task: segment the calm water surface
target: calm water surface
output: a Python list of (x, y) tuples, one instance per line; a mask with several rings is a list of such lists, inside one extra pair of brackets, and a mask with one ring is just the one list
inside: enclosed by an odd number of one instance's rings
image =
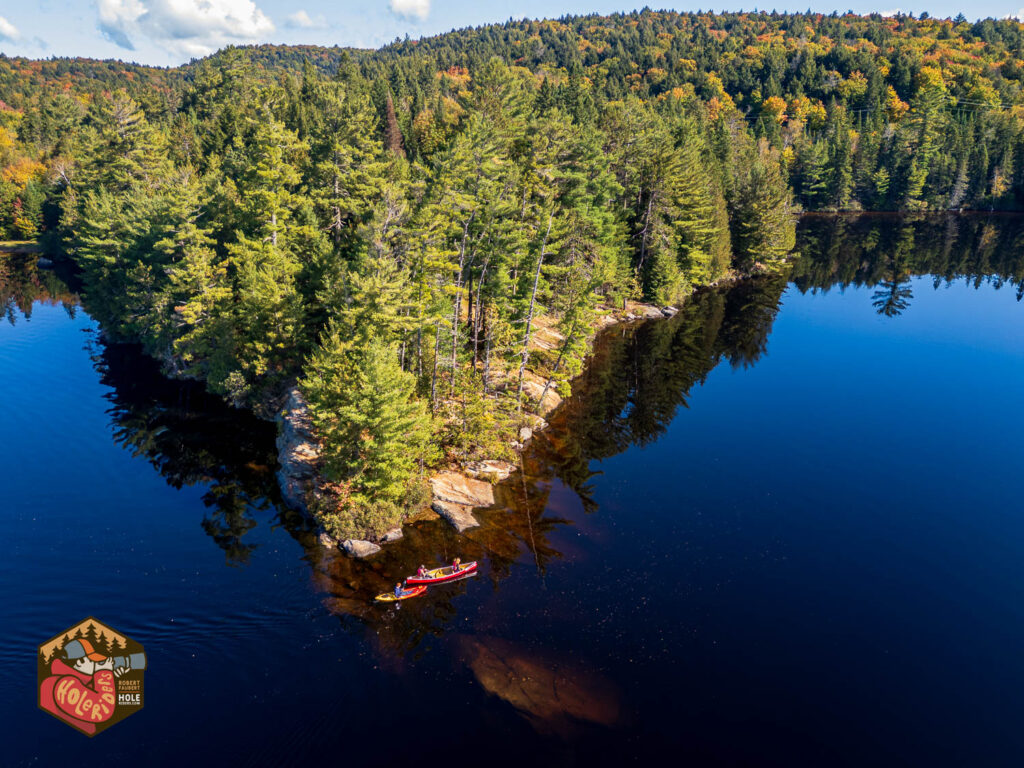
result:
[[(1020, 765), (1024, 759), (1024, 546), (1020, 475), (1024, 446), (1024, 223), (1014, 218), (808, 220), (801, 225), (801, 258), (786, 278), (764, 278), (695, 297), (675, 319), (613, 330), (602, 338), (589, 372), (526, 458), (526, 472), (498, 490), (504, 507), (481, 515), (486, 524), (462, 539), (434, 520), (408, 526), (405, 540), (365, 563), (330, 555), (301, 520), (280, 508), (274, 483), (274, 427), (224, 406), (192, 385), (168, 381), (133, 347), (101, 342), (96, 324), (57, 276), (21, 259), (0, 262), (0, 487), (0, 719), (4, 724), (0, 765), (159, 765), (306, 765), (325, 760), (347, 764), (605, 765), (658, 757), (698, 764), (815, 765)], [(36, 645), (90, 614), (146, 645), (146, 708), (90, 741), (35, 708)], [(422, 563), (456, 556), (482, 560), (482, 574), (392, 609), (372, 606), (368, 599)]]

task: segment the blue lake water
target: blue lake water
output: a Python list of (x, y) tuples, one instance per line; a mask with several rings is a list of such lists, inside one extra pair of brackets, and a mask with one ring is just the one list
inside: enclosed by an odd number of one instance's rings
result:
[[(1014, 218), (910, 221), (876, 216), (859, 221), (809, 220), (801, 224), (801, 257), (786, 278), (761, 278), (696, 296), (675, 319), (609, 330), (574, 393), (525, 457), (526, 472), (498, 490), (504, 508), (481, 514), (484, 525), (464, 538), (430, 519), (407, 527), (405, 540), (362, 563), (321, 550), (307, 524), (280, 508), (274, 483), (274, 427), (226, 407), (191, 384), (168, 381), (133, 347), (102, 343), (95, 323), (53, 274), (13, 260), (0, 273), (9, 321), (0, 322), (0, 628), (0, 719), (5, 725), (1, 766), (100, 765), (119, 759), (141, 765), (305, 765), (325, 759), (358, 766), (476, 761), (486, 765), (601, 765), (659, 758), (698, 764), (802, 765), (1020, 765), (1024, 757), (1024, 519), (1020, 502), (1024, 433), (1024, 307), (1020, 301), (1024, 223)], [(148, 657), (145, 709), (90, 740), (36, 709), (36, 646), (89, 615), (144, 643)], [(369, 599), (420, 564), (454, 557), (481, 560), (481, 574), (395, 608), (373, 606)]]

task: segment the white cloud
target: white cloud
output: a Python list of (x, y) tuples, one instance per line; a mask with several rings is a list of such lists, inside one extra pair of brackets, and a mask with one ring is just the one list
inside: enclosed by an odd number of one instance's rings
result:
[(1012, 19), (1016, 20), (1020, 22), (1024, 22), (1024, 8), (1022, 8), (1015, 13), (1016, 14), (1011, 14), (1004, 18)]
[(12, 42), (18, 40), (21, 36), (19, 30), (3, 16), (0, 16), (0, 41), (8, 41)]
[(424, 20), (429, 16), (431, 5), (431, 0), (390, 0), (390, 7), (393, 12), (399, 15), (418, 18)]
[(287, 17), (286, 25), (293, 28), (310, 29), (322, 29), (327, 26), (326, 19), (322, 14), (311, 18), (305, 10), (299, 10)]
[(203, 56), (230, 43), (254, 42), (274, 31), (274, 23), (250, 0), (98, 0), (99, 26), (104, 36), (122, 48), (134, 50), (136, 40), (140, 37), (148, 38), (170, 51), (193, 56)]
[(903, 9), (897, 8), (891, 10), (881, 11), (878, 13), (883, 17), (893, 17), (901, 14)]

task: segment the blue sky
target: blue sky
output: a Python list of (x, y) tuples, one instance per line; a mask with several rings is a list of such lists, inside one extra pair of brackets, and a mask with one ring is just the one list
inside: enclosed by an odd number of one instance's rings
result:
[[(638, 5), (627, 0), (435, 0), (0, 0), (0, 53), (41, 58), (52, 56), (79, 56), (119, 59), (157, 65), (175, 65), (233, 43), (273, 42), (376, 47), (407, 34), (415, 37), (515, 18), (551, 18), (567, 13), (630, 11)], [(934, 16), (956, 16), (965, 6), (952, 0), (886, 0), (881, 4), (854, 0), (841, 6), (827, 0), (798, 0), (757, 6), (782, 10), (846, 11), (892, 13), (898, 9), (916, 14), (927, 11)], [(1024, 15), (1024, 0), (984, 0), (964, 11), (967, 17)], [(718, 0), (715, 9), (752, 9), (756, 2), (726, 4)], [(667, 5), (680, 11), (708, 7), (699, 3)], [(661, 7), (656, 0), (647, 0), (652, 7)]]

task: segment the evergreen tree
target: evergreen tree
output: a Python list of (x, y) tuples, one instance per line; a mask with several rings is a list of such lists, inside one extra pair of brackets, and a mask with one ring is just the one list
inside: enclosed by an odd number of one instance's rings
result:
[(758, 144), (748, 144), (742, 151), (742, 172), (738, 174), (731, 208), (732, 240), (736, 249), (737, 263), (744, 268), (775, 265), (792, 251), (795, 242), (795, 208), (781, 172), (778, 152), (767, 145), (763, 138)]
[(326, 477), (351, 489), (346, 504), (365, 515), (372, 513), (374, 526), (380, 533), (397, 523), (409, 512), (408, 501), (422, 499), (415, 486), (422, 485), (422, 466), (433, 459), (432, 422), (422, 402), (414, 398), (415, 381), (413, 376), (400, 368), (396, 348), (374, 338), (357, 345), (343, 339), (337, 328), (332, 326), (309, 362), (302, 386), (310, 404), (311, 414), (324, 443), (323, 470)]
[(311, 155), (314, 179), (313, 195), (326, 214), (329, 230), (336, 247), (350, 258), (357, 228), (366, 221), (373, 201), (377, 199), (383, 180), (382, 147), (377, 137), (377, 122), (369, 100), (364, 96), (349, 96), (335, 87), (327, 87), (323, 95), (322, 116), (318, 129), (313, 135)]

